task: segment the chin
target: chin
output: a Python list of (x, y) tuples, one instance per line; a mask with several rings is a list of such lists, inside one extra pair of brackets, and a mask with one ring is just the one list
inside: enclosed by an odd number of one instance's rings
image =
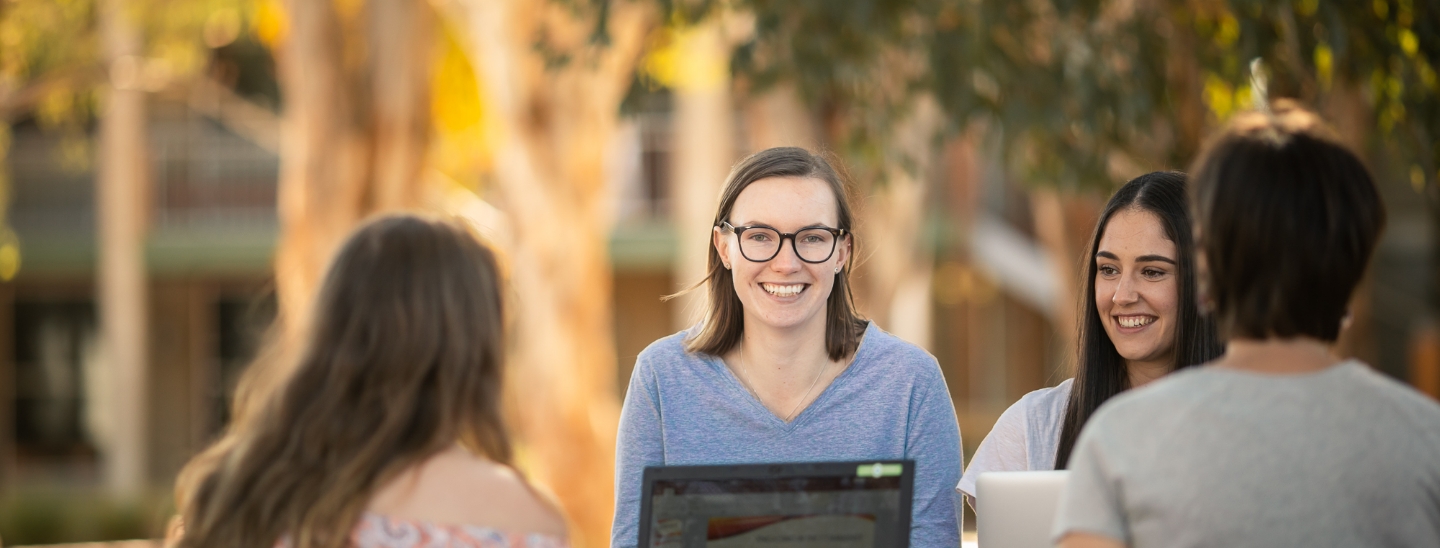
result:
[(788, 315), (778, 315), (760, 314), (756, 316), (760, 322), (770, 327), (783, 329), (803, 326), (813, 319), (813, 317), (799, 317)]
[(781, 310), (761, 310), (753, 315), (754, 319), (769, 327), (783, 329), (799, 327), (816, 320), (817, 317), (823, 317), (823, 309), (816, 311)]
[(1121, 351), (1118, 352), (1123, 359), (1132, 362), (1146, 362), (1155, 361), (1164, 355), (1157, 352), (1153, 352), (1148, 349), (1138, 351), (1131, 352)]

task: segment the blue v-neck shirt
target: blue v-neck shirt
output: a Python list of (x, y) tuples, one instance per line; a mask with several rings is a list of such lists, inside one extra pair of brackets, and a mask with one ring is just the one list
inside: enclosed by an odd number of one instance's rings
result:
[(611, 547), (636, 547), (643, 470), (646, 466), (894, 459), (914, 459), (916, 468), (911, 540), (912, 548), (959, 546), (961, 508), (955, 488), (962, 471), (960, 433), (949, 392), (934, 356), (880, 329), (872, 322), (868, 327), (851, 365), (787, 425), (755, 399), (717, 356), (685, 352), (682, 344), (687, 331), (656, 341), (639, 355), (622, 409), (617, 449), (616, 508)]

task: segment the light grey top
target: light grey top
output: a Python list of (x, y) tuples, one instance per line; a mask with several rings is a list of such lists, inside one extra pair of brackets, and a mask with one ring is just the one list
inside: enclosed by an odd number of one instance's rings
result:
[(987, 472), (1010, 471), (1041, 471), (1054, 469), (1056, 452), (1073, 380), (1067, 379), (1056, 386), (1036, 390), (1026, 394), (1004, 412), (978, 447), (956, 488), (968, 498), (973, 506), (978, 475)]
[(1133, 547), (1272, 546), (1323, 547), (1440, 547), (1440, 404), (1354, 360), (1310, 374), (1270, 375), (1212, 367), (1194, 367), (1120, 395), (1104, 403), (1082, 431), (1070, 464), (1071, 473), (1053, 531), (1056, 541), (1066, 533), (1083, 531), (1118, 539)]
[(636, 546), (643, 472), (646, 466), (900, 459), (914, 459), (915, 468), (910, 545), (914, 548), (959, 546), (961, 508), (954, 488), (962, 469), (959, 428), (946, 384), (935, 358), (922, 349), (885, 332), (870, 322), (850, 365), (815, 400), (787, 424), (751, 395), (718, 357), (684, 351), (685, 331), (655, 342), (638, 356), (622, 409), (617, 447), (616, 504), (611, 547)]

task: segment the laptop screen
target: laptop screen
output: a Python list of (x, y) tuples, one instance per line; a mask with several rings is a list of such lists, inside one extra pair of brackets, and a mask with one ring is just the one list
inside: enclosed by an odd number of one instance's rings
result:
[(643, 546), (673, 548), (773, 547), (778, 548), (889, 548), (908, 544), (914, 466), (908, 460), (876, 463), (807, 463), (760, 465), (683, 467), (655, 467), (647, 469), (640, 532)]

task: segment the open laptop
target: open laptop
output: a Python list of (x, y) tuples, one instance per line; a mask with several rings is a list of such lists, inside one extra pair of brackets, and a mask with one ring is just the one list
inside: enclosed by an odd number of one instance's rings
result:
[(745, 547), (786, 548), (908, 548), (913, 497), (914, 463), (909, 460), (880, 461), (648, 467), (644, 471), (638, 537), (640, 547), (669, 548), (722, 548)]
[(1061, 494), (1068, 477), (1068, 471), (1028, 471), (1024, 472), (993, 472), (981, 474), (977, 479), (976, 490), (977, 544), (985, 548), (1051, 548), (1050, 537)]

